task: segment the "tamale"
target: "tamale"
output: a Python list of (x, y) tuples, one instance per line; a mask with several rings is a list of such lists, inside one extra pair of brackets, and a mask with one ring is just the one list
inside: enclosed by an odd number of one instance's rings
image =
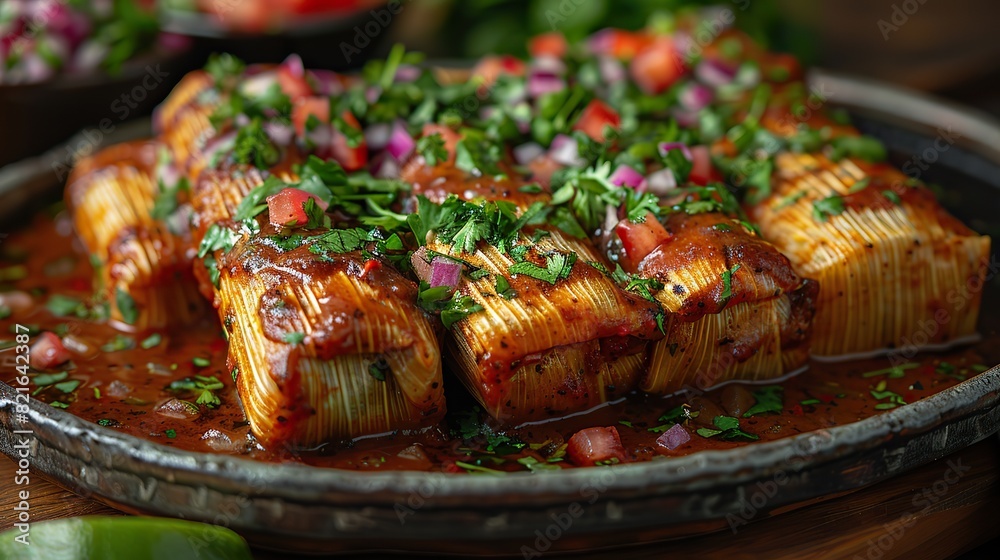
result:
[(155, 173), (157, 153), (163, 147), (152, 141), (138, 141), (110, 147), (78, 163), (69, 179), (65, 193), (66, 201), (79, 237), (100, 268), (99, 272), (110, 306), (111, 320), (135, 330), (157, 329), (192, 323), (204, 310), (203, 300), (198, 296), (191, 269), (194, 248), (187, 225), (152, 216), (158, 197), (171, 194), (161, 192)]
[(834, 162), (820, 154), (777, 154), (772, 195), (749, 211), (764, 233), (787, 256), (800, 274), (817, 279), (821, 285), (812, 347), (814, 355), (829, 356), (879, 352), (895, 349), (913, 354), (919, 349), (961, 340), (975, 334), (984, 279), (989, 265), (990, 237), (978, 235), (945, 211), (928, 189), (885, 164), (870, 164), (847, 158)]

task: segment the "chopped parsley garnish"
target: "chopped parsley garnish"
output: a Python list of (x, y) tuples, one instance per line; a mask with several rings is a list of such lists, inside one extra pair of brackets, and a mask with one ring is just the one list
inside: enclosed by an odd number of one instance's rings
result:
[(141, 348), (146, 349), (150, 349), (160, 344), (162, 340), (162, 335), (158, 333), (154, 333), (140, 343)]
[(238, 130), (233, 151), (233, 159), (236, 163), (245, 164), (251, 164), (259, 169), (267, 169), (279, 162), (281, 155), (279, 149), (274, 144), (263, 128), (262, 120), (258, 118), (253, 118), (250, 123)]
[(176, 438), (177, 434), (175, 430), (173, 429), (168, 429), (164, 431), (165, 436), (169, 439), (173, 439)]
[(379, 359), (369, 365), (368, 372), (376, 380), (384, 382), (387, 378), (387, 374), (391, 372), (391, 368), (385, 359)]
[(732, 269), (728, 269), (722, 272), (721, 276), (723, 284), (723, 288), (720, 297), (720, 303), (723, 307), (726, 305), (733, 295), (732, 288), (733, 275), (741, 268), (741, 264), (736, 264)]
[(862, 378), (869, 378), (884, 375), (888, 375), (889, 379), (901, 378), (905, 375), (905, 371), (919, 367), (920, 367), (921, 363), (907, 363), (898, 365), (883, 369), (866, 372), (862, 374)]
[(135, 341), (133, 338), (125, 336), (121, 334), (116, 334), (109, 342), (101, 346), (101, 350), (105, 352), (114, 352), (126, 350), (129, 350), (135, 347)]
[(442, 322), (446, 328), (450, 328), (455, 323), (474, 313), (481, 312), (484, 308), (471, 297), (462, 295), (458, 291), (452, 292), (449, 286), (430, 287), (426, 282), (421, 282), (417, 301), (419, 306), (429, 313), (439, 313)]
[(843, 198), (837, 194), (823, 199), (813, 202), (813, 216), (817, 221), (824, 222), (830, 217), (842, 214), (846, 209)]
[(683, 404), (669, 410), (658, 418), (658, 421), (664, 423), (655, 427), (647, 428), (647, 431), (655, 433), (661, 433), (666, 431), (674, 425), (684, 422), (690, 419), (696, 418), (701, 414), (697, 411), (692, 411), (688, 404)]
[(457, 414), (455, 418), (453, 433), (468, 443), (485, 443), (485, 452), (497, 455), (508, 455), (519, 451), (525, 448), (527, 444), (513, 436), (495, 432), (485, 423), (480, 421), (480, 408), (476, 406), (470, 410)]
[(200, 404), (212, 408), (219, 406), (221, 402), (215, 392), (224, 388), (224, 384), (213, 376), (209, 377), (197, 375), (191, 378), (174, 381), (165, 388), (170, 391), (181, 394), (188, 393), (192, 395), (197, 395), (195, 403)]
[(571, 273), (572, 268), (578, 257), (576, 253), (564, 253), (554, 252), (545, 256), (546, 263), (544, 268), (538, 265), (528, 261), (517, 262), (510, 266), (508, 270), (510, 274), (517, 275), (525, 275), (555, 285), (559, 280), (568, 278)]
[(517, 295), (516, 291), (512, 289), (508, 281), (505, 277), (498, 275), (496, 279), (496, 283), (495, 287), (497, 295), (505, 299), (510, 300), (516, 297)]
[(846, 157), (852, 157), (864, 160), (870, 162), (877, 162), (885, 160), (887, 156), (887, 152), (885, 146), (878, 140), (869, 136), (839, 136), (830, 141), (831, 150), (829, 156), (831, 160), (838, 161)]
[(116, 288), (115, 295), (115, 302), (123, 321), (127, 324), (134, 325), (138, 319), (139, 312), (136, 303), (129, 293), (120, 288)]
[(88, 314), (88, 310), (86, 305), (79, 299), (59, 294), (53, 294), (46, 303), (46, 307), (54, 316), (61, 317), (69, 316), (86, 317)]
[(723, 440), (735, 440), (739, 439), (754, 440), (758, 440), (759, 436), (748, 433), (740, 429), (739, 419), (733, 417), (723, 416), (716, 416), (713, 420), (713, 424), (717, 429), (705, 428), (699, 428), (697, 431), (698, 435), (707, 438), (717, 437)]
[(744, 413), (742, 417), (751, 417), (759, 414), (770, 413), (776, 413), (780, 414), (783, 410), (783, 386), (768, 386), (753, 391), (753, 395), (755, 399), (756, 403)]
[(196, 357), (192, 358), (192, 365), (200, 368), (204, 368), (210, 366), (211, 362), (209, 359), (202, 357)]
[(155, 198), (153, 206), (150, 213), (151, 217), (156, 220), (165, 220), (179, 208), (179, 202), (178, 198), (181, 191), (190, 191), (189, 183), (186, 177), (181, 177), (175, 185), (165, 186), (160, 180), (158, 183), (158, 193)]
[(886, 189), (882, 191), (883, 196), (892, 203), (897, 206), (902, 204), (901, 198), (895, 191)]
[(445, 143), (440, 133), (434, 133), (422, 137), (417, 141), (416, 148), (417, 152), (423, 157), (427, 165), (432, 167), (447, 160), (448, 158), (448, 153), (445, 147)]
[(294, 345), (301, 344), (305, 338), (305, 334), (301, 332), (285, 332), (282, 337), (283, 342)]
[(463, 138), (456, 144), (456, 155), (455, 166), (460, 169), (470, 174), (478, 176), (500, 176), (504, 175), (498, 166), (499, 162), (503, 159), (503, 151), (500, 144), (486, 137), (483, 132), (469, 129), (465, 129)]
[(226, 53), (220, 54), (216, 53), (211, 55), (204, 69), (214, 80), (217, 88), (226, 89), (232, 85), (235, 79), (241, 75), (245, 69), (245, 63), (233, 55)]

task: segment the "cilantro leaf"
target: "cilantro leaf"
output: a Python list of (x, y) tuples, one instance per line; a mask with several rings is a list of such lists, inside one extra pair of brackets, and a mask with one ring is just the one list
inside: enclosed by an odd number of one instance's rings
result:
[(781, 413), (783, 410), (783, 386), (769, 386), (753, 391), (753, 395), (756, 401), (754, 405), (747, 410), (743, 415), (744, 418), (766, 413)]

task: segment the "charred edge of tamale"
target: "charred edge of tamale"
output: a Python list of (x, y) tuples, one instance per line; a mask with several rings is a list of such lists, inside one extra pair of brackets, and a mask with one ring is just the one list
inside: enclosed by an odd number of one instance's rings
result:
[(978, 235), (945, 211), (930, 191), (885, 164), (876, 165), (845, 159), (835, 163), (821, 155), (784, 153), (777, 156), (773, 196), (749, 210), (766, 236), (777, 244), (801, 274), (817, 279), (821, 284), (812, 346), (813, 354), (830, 356), (883, 351), (894, 348), (917, 349), (925, 345), (945, 343), (975, 334), (982, 290), (970, 288), (983, 284), (989, 264), (990, 237)]
[[(656, 324), (659, 305), (620, 290), (612, 280), (585, 261), (598, 261), (597, 253), (582, 242), (554, 230), (537, 241), (525, 256), (528, 261), (552, 252), (578, 255), (569, 277), (552, 284), (531, 277), (508, 273), (515, 261), (492, 246), (484, 243), (473, 255), (462, 255), (467, 262), (491, 273), (477, 280), (463, 279), (458, 288), (460, 294), (468, 296), (485, 309), (455, 323), (448, 344), (458, 376), (489, 413), (504, 421), (523, 421), (584, 410), (631, 392), (645, 363), (646, 340), (660, 337)], [(496, 278), (505, 277), (515, 297), (508, 299), (496, 293)], [(432, 243), (429, 248), (445, 253), (450, 248)]]
[(188, 236), (173, 234), (166, 225), (151, 214), (159, 190), (153, 177), (158, 144), (150, 141), (138, 141), (108, 148), (81, 162), (74, 171), (66, 190), (66, 199), (77, 232), (87, 249), (100, 265), (99, 273), (107, 292), (112, 319), (137, 329), (160, 328), (178, 324), (187, 324), (199, 317), (204, 305), (196, 295), (191, 269), (191, 242)]
[(415, 305), (416, 286), (389, 266), (364, 269), (365, 258), (359, 252), (325, 255), (322, 259), (304, 246), (284, 252), (268, 239), (268, 226), (260, 235), (241, 240), (230, 252), (220, 256), (219, 312), (230, 338), (230, 359), (245, 412), (256, 437), (267, 445), (286, 443), (305, 446), (403, 428), (417, 428), (437, 423), (445, 412), (440, 352), (431, 322)]
[(728, 380), (759, 380), (779, 377), (803, 366), (808, 358), (808, 343), (817, 290), (817, 282), (800, 278), (794, 271), (789, 260), (773, 246), (749, 231), (738, 221), (717, 213), (691, 215), (676, 213), (667, 218), (665, 226), (671, 237), (641, 261), (638, 268), (641, 276), (658, 280), (664, 287), (654, 295), (669, 313), (665, 338), (652, 346), (650, 369), (639, 384), (643, 391), (659, 394), (675, 392), (688, 385), (703, 389)]

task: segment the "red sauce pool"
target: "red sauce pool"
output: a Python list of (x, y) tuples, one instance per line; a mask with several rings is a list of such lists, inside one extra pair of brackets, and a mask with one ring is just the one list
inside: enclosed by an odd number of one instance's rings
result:
[[(178, 449), (231, 454), (268, 462), (297, 462), (326, 467), (363, 470), (397, 469), (458, 472), (484, 468), (502, 471), (526, 470), (526, 463), (564, 469), (573, 466), (560, 458), (564, 442), (579, 429), (595, 426), (616, 426), (631, 462), (755, 444), (744, 440), (727, 441), (694, 433), (697, 428), (711, 425), (708, 417), (726, 413), (724, 389), (711, 390), (693, 401), (706, 408), (700, 417), (688, 422), (691, 440), (672, 451), (656, 443), (661, 414), (691, 400), (691, 395), (660, 398), (633, 395), (621, 402), (579, 416), (517, 428), (498, 428), (465, 440), (460, 434), (464, 423), (468, 435), (477, 431), (473, 400), (446, 371), (449, 413), (446, 422), (419, 432), (401, 432), (349, 442), (332, 442), (314, 450), (264, 449), (254, 440), (241, 410), (231, 376), (225, 367), (226, 343), (215, 317), (208, 315), (202, 323), (183, 332), (161, 333), (159, 342), (151, 333), (128, 334), (135, 348), (75, 355), (63, 381), (76, 381), (80, 384), (33, 386), (33, 399), (65, 405), (68, 412), (113, 429)], [(996, 319), (983, 312), (981, 343), (941, 353), (921, 354), (909, 359), (901, 374), (866, 377), (862, 374), (891, 366), (887, 358), (835, 363), (811, 362), (808, 371), (783, 382), (783, 411), (741, 418), (741, 430), (767, 441), (852, 422), (883, 412), (891, 398), (877, 399), (871, 391), (891, 391), (908, 404), (946, 389), (1000, 361)], [(33, 294), (35, 306), (0, 320), (0, 348), (10, 357), (15, 324), (68, 334), (96, 349), (123, 335), (111, 326), (76, 317), (56, 316), (46, 305), (55, 294), (87, 301), (94, 292), (92, 269), (87, 258), (73, 249), (74, 242), (67, 223), (40, 215), (31, 226), (6, 238), (0, 246), (0, 290), (15, 289)], [(201, 391), (169, 390), (170, 384), (197, 376), (219, 380), (225, 387), (213, 392), (221, 403), (216, 407), (199, 406), (197, 416), (190, 418), (167, 417), (154, 409), (174, 397), (194, 403)], [(4, 359), (0, 379), (13, 386), (16, 374), (12, 360)], [(988, 284), (984, 307), (989, 308), (995, 290)], [(418, 443), (420, 451), (403, 451)], [(762, 388), (744, 385), (750, 391)]]

